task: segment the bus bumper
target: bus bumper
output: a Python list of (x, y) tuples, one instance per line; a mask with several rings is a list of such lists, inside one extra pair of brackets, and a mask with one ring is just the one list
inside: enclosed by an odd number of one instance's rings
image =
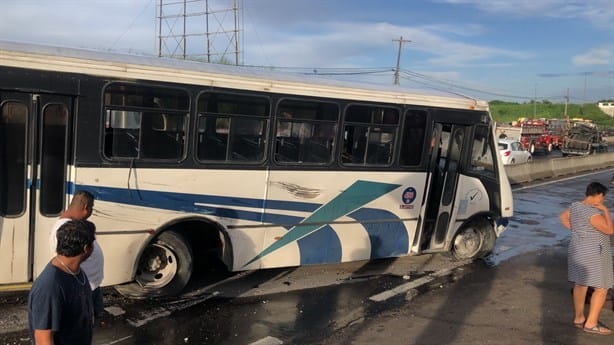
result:
[(495, 232), (496, 236), (499, 237), (502, 232), (506, 229), (509, 223), (509, 219), (507, 218), (500, 218), (496, 221)]

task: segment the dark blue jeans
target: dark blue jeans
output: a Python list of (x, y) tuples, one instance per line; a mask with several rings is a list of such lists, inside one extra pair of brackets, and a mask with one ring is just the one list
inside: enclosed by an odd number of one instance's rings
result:
[(99, 287), (92, 291), (92, 299), (95, 317), (97, 318), (101, 317), (104, 309), (103, 298), (102, 291), (100, 287)]

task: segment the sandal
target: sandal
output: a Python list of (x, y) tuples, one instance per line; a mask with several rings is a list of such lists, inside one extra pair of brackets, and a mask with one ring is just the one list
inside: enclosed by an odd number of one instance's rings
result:
[(583, 322), (574, 322), (573, 324), (575, 328), (582, 329), (584, 328), (585, 321), (581, 321)]
[(604, 335), (611, 335), (612, 331), (604, 325), (599, 322), (596, 326), (589, 328), (585, 327), (583, 328), (584, 332), (595, 334)]

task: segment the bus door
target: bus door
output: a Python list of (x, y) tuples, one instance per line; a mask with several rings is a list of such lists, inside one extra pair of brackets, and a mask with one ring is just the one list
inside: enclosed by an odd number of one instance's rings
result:
[(451, 219), (457, 187), (458, 175), (458, 170), (466, 134), (470, 127), (447, 123), (434, 123), (432, 145), (429, 169), (428, 194), (425, 205), (422, 245), (422, 249), (426, 251), (439, 250), (445, 247), (446, 236), (451, 225)]
[(73, 98), (69, 97), (27, 93), (7, 92), (0, 92), (0, 284), (27, 282), (38, 275), (53, 255), (49, 245), (49, 233), (54, 222), (64, 208), (66, 198), (68, 170), (68, 158), (72, 118)]

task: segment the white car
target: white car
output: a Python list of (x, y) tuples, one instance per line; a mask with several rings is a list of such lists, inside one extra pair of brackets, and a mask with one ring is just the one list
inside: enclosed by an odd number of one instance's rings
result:
[(499, 139), (498, 144), (500, 153), (502, 160), (505, 165), (511, 164), (528, 163), (532, 162), (532, 156), (530, 152), (524, 149), (522, 145), (518, 140), (512, 139)]

